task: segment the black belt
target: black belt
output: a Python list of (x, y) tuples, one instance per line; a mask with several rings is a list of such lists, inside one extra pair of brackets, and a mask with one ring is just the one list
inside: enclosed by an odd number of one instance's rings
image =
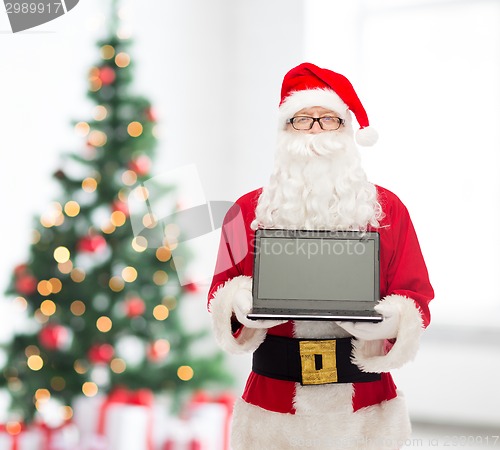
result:
[(380, 374), (362, 372), (356, 365), (351, 362), (352, 338), (342, 338), (326, 340), (310, 340), (282, 337), (268, 334), (265, 340), (253, 354), (253, 364), (252, 369), (255, 373), (272, 378), (290, 381), (299, 382), (303, 385), (337, 383), (353, 383), (377, 381), (381, 379)]

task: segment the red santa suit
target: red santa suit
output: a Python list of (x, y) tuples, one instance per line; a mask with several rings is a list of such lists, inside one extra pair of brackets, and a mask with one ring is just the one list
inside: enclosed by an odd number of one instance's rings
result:
[[(389, 304), (399, 311), (400, 320), (396, 338), (388, 340), (352, 340), (352, 362), (364, 372), (381, 374), (378, 381), (313, 385), (302, 385), (297, 382), (274, 378), (251, 372), (241, 399), (235, 405), (232, 433), (232, 449), (261, 450), (300, 448), (329, 449), (393, 449), (401, 447), (411, 430), (404, 399), (396, 387), (389, 372), (413, 359), (417, 351), (421, 331), (429, 324), (430, 316), (428, 305), (434, 294), (416, 235), (406, 207), (392, 192), (377, 186), (375, 191), (384, 215), (377, 227), (368, 226), (368, 230), (378, 232), (380, 236), (380, 287), (381, 303)], [(227, 351), (233, 353), (255, 352), (264, 341), (267, 335), (287, 338), (316, 339), (338, 339), (351, 337), (348, 333), (334, 322), (290, 321), (265, 330), (242, 326), (235, 321), (233, 299), (240, 289), (251, 289), (253, 272), (253, 241), (255, 232), (251, 227), (262, 190), (258, 189), (242, 196), (228, 213), (223, 225), (215, 274), (209, 293), (209, 307), (212, 313), (216, 340)]]

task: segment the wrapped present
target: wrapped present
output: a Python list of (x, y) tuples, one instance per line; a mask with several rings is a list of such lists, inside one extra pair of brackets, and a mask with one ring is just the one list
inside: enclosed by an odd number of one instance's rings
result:
[(39, 430), (27, 427), (23, 424), (18, 422), (10, 422), (6, 424), (0, 424), (0, 450), (39, 450), (43, 448), (43, 437)]
[(196, 438), (189, 439), (188, 441), (178, 441), (172, 438), (168, 438), (163, 445), (162, 450), (204, 450), (205, 447), (200, 439)]
[(234, 396), (230, 394), (224, 394), (217, 396), (211, 396), (204, 392), (198, 392), (193, 396), (186, 409), (185, 413), (185, 417), (189, 424), (189, 428), (193, 431), (192, 448), (207, 450), (229, 450), (229, 442), (230, 426), (234, 401)]
[(42, 443), (38, 450), (76, 450), (79, 440), (79, 434), (75, 424), (71, 421), (65, 421), (57, 426), (49, 425), (44, 422), (38, 421), (33, 424), (33, 427), (39, 430), (42, 437)]
[(105, 399), (105, 395), (97, 395), (93, 397), (87, 397), (82, 395), (74, 400), (72, 405), (73, 409), (73, 421), (79, 431), (81, 438), (85, 438), (97, 434), (99, 418), (99, 411)]
[(98, 434), (106, 436), (109, 447), (109, 450), (153, 450), (153, 444), (152, 440), (153, 432), (152, 428), (153, 422), (153, 409), (154, 397), (152, 392), (146, 389), (142, 389), (135, 391), (130, 391), (125, 388), (115, 388), (108, 396), (101, 406), (99, 418), (98, 430)]
[(206, 450), (208, 447), (203, 444), (203, 437), (198, 435), (198, 431), (192, 427), (193, 424), (188, 420), (184, 420), (176, 418), (171, 418), (168, 423), (167, 432), (166, 437), (160, 450)]
[(125, 388), (116, 388), (105, 397), (94, 398), (86, 400), (82, 398), (75, 402), (75, 420), (81, 435), (79, 450), (153, 450), (153, 408), (154, 398), (152, 392), (148, 390), (129, 391)]
[(74, 400), (73, 405), (73, 420), (79, 432), (79, 443), (75, 450), (108, 450), (105, 437), (97, 434), (99, 419), (99, 411), (105, 399), (105, 395), (97, 395), (93, 397), (81, 396)]

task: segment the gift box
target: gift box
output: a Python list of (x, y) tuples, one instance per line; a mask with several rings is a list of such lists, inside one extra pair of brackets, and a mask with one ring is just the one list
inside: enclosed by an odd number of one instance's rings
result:
[(167, 432), (161, 450), (205, 450), (206, 447), (203, 444), (203, 437), (198, 435), (198, 431), (192, 427), (192, 425), (189, 420), (184, 420), (171, 417), (167, 423)]
[(188, 404), (184, 413), (190, 429), (192, 430), (191, 440), (189, 444), (193, 449), (200, 450), (229, 450), (230, 427), (234, 402), (234, 396), (230, 394), (224, 394), (217, 396), (212, 396), (204, 392), (197, 392)]
[(42, 437), (42, 441), (40, 447), (36, 450), (74, 450), (77, 448), (79, 441), (79, 433), (75, 424), (71, 421), (66, 421), (57, 426), (49, 425), (43, 422), (38, 421), (33, 424), (33, 428), (38, 430)]
[(40, 450), (43, 448), (44, 442), (42, 433), (36, 429), (27, 427), (23, 424), (16, 422), (14, 423), (0, 424), (0, 450)]
[(130, 391), (124, 388), (117, 388), (106, 396), (96, 397), (88, 399), (81, 398), (74, 402), (74, 420), (80, 432), (80, 441), (79, 450), (153, 450), (153, 394), (148, 390)]

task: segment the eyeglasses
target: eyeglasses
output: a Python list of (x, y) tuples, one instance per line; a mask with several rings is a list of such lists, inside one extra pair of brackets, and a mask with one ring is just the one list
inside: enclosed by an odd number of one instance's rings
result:
[(315, 122), (318, 122), (321, 129), (325, 131), (332, 131), (337, 130), (344, 124), (345, 120), (337, 117), (331, 116), (325, 116), (317, 118), (306, 116), (297, 116), (291, 118), (287, 120), (286, 124), (291, 124), (294, 129), (300, 131), (307, 130), (311, 130)]

